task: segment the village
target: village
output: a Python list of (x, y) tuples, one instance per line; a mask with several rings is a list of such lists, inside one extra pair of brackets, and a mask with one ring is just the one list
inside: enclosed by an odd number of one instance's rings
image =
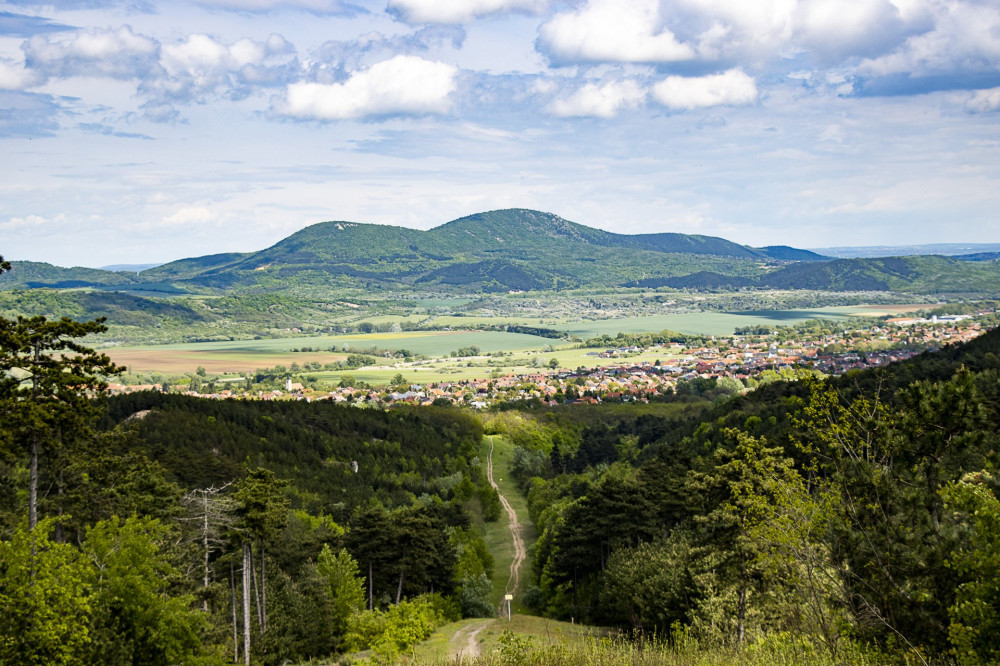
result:
[[(658, 343), (644, 347), (634, 345), (591, 350), (585, 353), (594, 363), (570, 369), (556, 366), (529, 372), (500, 374), (496, 369), (481, 378), (415, 383), (406, 382), (402, 375), (408, 364), (398, 363), (397, 380), (383, 386), (343, 385), (325, 389), (306, 385), (289, 375), (280, 388), (257, 388), (238, 379), (207, 384), (215, 390), (191, 390), (190, 384), (108, 384), (111, 393), (159, 390), (217, 399), (229, 399), (329, 401), (363, 407), (385, 408), (400, 404), (425, 405), (462, 405), (482, 409), (502, 402), (531, 401), (546, 405), (664, 400), (680, 394), (722, 396), (752, 389), (761, 383), (792, 378), (802, 371), (831, 375), (890, 364), (929, 350), (975, 338), (989, 328), (981, 321), (992, 313), (923, 319), (901, 318), (887, 320), (880, 326), (846, 329), (836, 334), (790, 336), (786, 330), (764, 335), (738, 335), (715, 338), (710, 345), (688, 346), (680, 342)], [(651, 354), (658, 357), (655, 361), (637, 359)]]

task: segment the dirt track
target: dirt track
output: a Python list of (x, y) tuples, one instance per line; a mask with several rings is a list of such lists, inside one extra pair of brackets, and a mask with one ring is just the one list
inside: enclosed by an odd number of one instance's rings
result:
[(478, 640), (478, 634), (494, 621), (489, 619), (478, 623), (469, 624), (463, 627), (456, 632), (451, 639), (451, 653), (454, 658), (477, 658), (480, 654), (480, 646)]
[(505, 592), (512, 595), (516, 593), (519, 585), (519, 570), (525, 558), (525, 547), (518, 518), (507, 499), (503, 496), (494, 480), (493, 471), (493, 462), (492, 458), (494, 446), (493, 438), (491, 436), (490, 441), (491, 448), (487, 463), (487, 476), (492, 487), (497, 491), (500, 501), (508, 516), (510, 529), (514, 546), (514, 557), (511, 564), (509, 576)]

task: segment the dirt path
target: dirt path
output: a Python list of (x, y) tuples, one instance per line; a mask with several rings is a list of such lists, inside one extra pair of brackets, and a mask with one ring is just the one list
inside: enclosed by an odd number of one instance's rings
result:
[(471, 623), (458, 630), (452, 637), (450, 641), (451, 647), (450, 653), (456, 658), (477, 658), (480, 654), (480, 647), (478, 639), (478, 634), (493, 622), (490, 618), (477, 623)]
[(487, 476), (492, 487), (497, 491), (500, 501), (508, 516), (510, 529), (514, 546), (514, 557), (511, 564), (509, 577), (506, 588), (506, 593), (512, 595), (516, 593), (519, 585), (519, 570), (525, 558), (525, 546), (522, 536), (521, 527), (516, 514), (507, 499), (503, 496), (494, 480), (493, 471), (493, 462), (492, 458), (494, 447), (494, 442), (491, 436), (490, 441), (491, 448), (487, 463)]

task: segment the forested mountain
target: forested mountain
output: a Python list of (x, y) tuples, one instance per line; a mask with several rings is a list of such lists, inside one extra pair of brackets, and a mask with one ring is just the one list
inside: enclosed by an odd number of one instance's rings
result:
[(970, 262), (933, 256), (832, 260), (812, 252), (783, 246), (753, 248), (715, 237), (669, 233), (626, 235), (583, 226), (554, 215), (520, 208), (469, 215), (426, 231), (391, 226), (339, 221), (314, 224), (259, 252), (218, 254), (179, 260), (134, 274), (75, 268), (70, 270), (32, 262), (14, 262), (17, 270), (0, 277), (0, 288), (75, 287), (170, 292), (288, 292), (313, 296), (341, 288), (436, 289), (467, 292), (494, 292), (618, 286), (671, 287), (694, 289), (747, 288), (884, 291), (923, 293), (996, 291), (1000, 283), (1000, 266), (993, 262)]
[(626, 283), (622, 286), (663, 287), (708, 290), (750, 288), (770, 289), (806, 289), (826, 291), (890, 291), (921, 294), (958, 293), (970, 290), (991, 294), (1000, 289), (1000, 271), (995, 263), (989, 263), (985, 260), (932, 256), (907, 256), (870, 259), (842, 259), (820, 262), (794, 262), (758, 276), (725, 275), (712, 271), (701, 271), (684, 276), (648, 278)]

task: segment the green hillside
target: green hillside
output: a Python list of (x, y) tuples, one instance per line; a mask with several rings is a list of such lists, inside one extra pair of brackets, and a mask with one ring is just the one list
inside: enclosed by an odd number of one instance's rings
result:
[(0, 275), (0, 289), (53, 287), (51, 288), (70, 288), (101, 285), (124, 286), (137, 283), (136, 273), (118, 272), (82, 267), (65, 268), (42, 262), (22, 261), (11, 261), (12, 270)]
[(394, 226), (335, 221), (313, 224), (258, 252), (218, 254), (184, 259), (134, 274), (79, 268), (64, 269), (41, 263), (17, 262), (13, 272), (0, 278), (0, 288), (79, 287), (169, 293), (289, 293), (310, 298), (327, 296), (333, 291), (348, 289), (431, 290), (464, 293), (623, 287), (665, 287), (704, 290), (749, 288), (804, 289), (835, 291), (896, 291), (916, 293), (979, 293), (1000, 291), (1000, 266), (995, 262), (972, 262), (934, 256), (831, 260), (809, 251), (783, 246), (755, 248), (708, 236), (667, 233), (622, 235), (574, 223), (554, 214), (524, 209), (510, 209), (473, 214), (425, 231)]
[(222, 253), (193, 258), (183, 259), (142, 271), (138, 278), (144, 282), (150, 281), (186, 279), (209, 271), (218, 270), (234, 264), (251, 255), (253, 253)]
[(996, 291), (1000, 286), (1000, 273), (995, 264), (968, 262), (940, 256), (911, 256), (868, 259), (843, 259), (820, 263), (799, 263), (788, 265), (762, 278), (762, 285), (774, 288), (875, 291), (896, 291), (916, 293), (931, 293), (977, 291)]

